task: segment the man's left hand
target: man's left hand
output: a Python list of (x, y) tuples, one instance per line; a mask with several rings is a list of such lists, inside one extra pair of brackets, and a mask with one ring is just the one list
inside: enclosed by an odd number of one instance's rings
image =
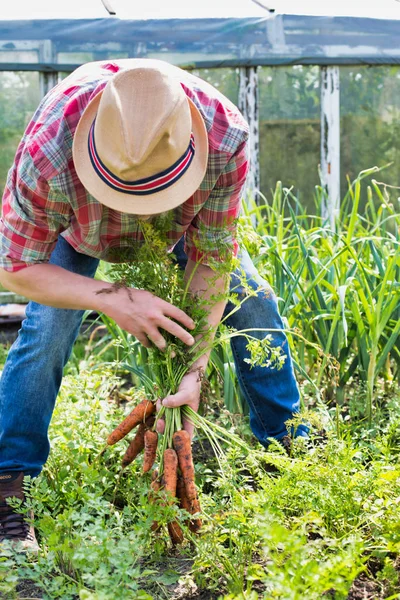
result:
[[(157, 402), (157, 408), (158, 410), (163, 406), (167, 408), (174, 408), (185, 405), (189, 406), (196, 412), (199, 410), (202, 374), (198, 369), (187, 374), (183, 378), (176, 394), (170, 395), (163, 400)], [(192, 439), (194, 430), (193, 424), (187, 420), (183, 420), (183, 427), (189, 434)], [(165, 426), (164, 420), (159, 419), (157, 426), (157, 430), (159, 433), (163, 433)]]

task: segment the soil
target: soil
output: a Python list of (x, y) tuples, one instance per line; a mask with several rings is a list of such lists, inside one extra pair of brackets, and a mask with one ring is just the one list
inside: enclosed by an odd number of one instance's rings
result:
[(209, 461), (215, 460), (215, 454), (211, 444), (208, 439), (198, 439), (193, 441), (192, 446), (192, 454), (194, 463), (204, 464), (208, 464)]
[[(31, 581), (27, 580), (22, 580), (17, 587), (18, 599), (21, 600), (25, 599), (34, 600), (42, 600), (42, 593), (40, 589)], [(10, 597), (0, 594), (1, 599), (7, 600)], [(14, 598), (14, 596), (11, 597)]]
[(347, 600), (380, 600), (384, 598), (384, 593), (381, 586), (375, 581), (370, 579), (364, 574), (360, 574), (354, 581), (351, 587), (348, 595)]

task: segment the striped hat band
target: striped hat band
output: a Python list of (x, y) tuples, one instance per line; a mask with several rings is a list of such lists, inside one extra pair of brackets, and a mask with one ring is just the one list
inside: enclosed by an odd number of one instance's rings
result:
[(126, 194), (141, 195), (153, 194), (169, 187), (182, 177), (189, 167), (193, 159), (195, 152), (195, 145), (193, 133), (191, 135), (189, 146), (182, 156), (170, 167), (161, 172), (149, 177), (134, 181), (125, 181), (118, 177), (109, 170), (101, 160), (97, 152), (94, 136), (94, 130), (95, 120), (90, 129), (88, 142), (89, 156), (93, 167), (98, 176), (112, 189)]

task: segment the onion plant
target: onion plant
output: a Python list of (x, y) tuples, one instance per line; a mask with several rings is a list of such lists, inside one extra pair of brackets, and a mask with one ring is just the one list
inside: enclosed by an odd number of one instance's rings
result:
[[(342, 203), (335, 230), (331, 229), (329, 222), (321, 213), (323, 190), (316, 188), (316, 214), (306, 214), (290, 190), (277, 183), (271, 204), (252, 205), (247, 211), (248, 218), (256, 221), (257, 241), (257, 252), (254, 252), (254, 239), (248, 248), (259, 269), (280, 297), (282, 313), (290, 327), (301, 331), (305, 339), (316, 343), (323, 352), (315, 352), (315, 346), (305, 343), (299, 337), (295, 342), (295, 362), (315, 381), (317, 386), (324, 385), (329, 399), (343, 400), (347, 386), (356, 375), (363, 381), (366, 389), (365, 415), (370, 425), (372, 419), (375, 383), (379, 376), (400, 377), (400, 215), (390, 201), (388, 188), (374, 180), (367, 190), (368, 199), (364, 215), (359, 210), (362, 185), (362, 180), (377, 169), (362, 172), (351, 184)], [(334, 358), (336, 368), (327, 369)]]

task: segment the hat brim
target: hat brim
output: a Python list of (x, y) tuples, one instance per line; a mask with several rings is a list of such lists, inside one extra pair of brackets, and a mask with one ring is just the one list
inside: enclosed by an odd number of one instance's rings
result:
[(195, 154), (189, 167), (179, 180), (167, 188), (153, 194), (141, 195), (127, 194), (117, 191), (110, 187), (98, 176), (93, 167), (89, 156), (88, 143), (89, 131), (96, 116), (103, 91), (98, 93), (89, 103), (80, 119), (74, 135), (73, 146), (73, 159), (76, 172), (85, 189), (98, 201), (108, 207), (121, 212), (140, 215), (149, 215), (161, 213), (173, 209), (188, 200), (199, 187), (204, 178), (207, 166), (208, 156), (208, 138), (205, 123), (199, 111), (192, 101), (188, 97), (192, 120), (192, 131), (195, 142)]

